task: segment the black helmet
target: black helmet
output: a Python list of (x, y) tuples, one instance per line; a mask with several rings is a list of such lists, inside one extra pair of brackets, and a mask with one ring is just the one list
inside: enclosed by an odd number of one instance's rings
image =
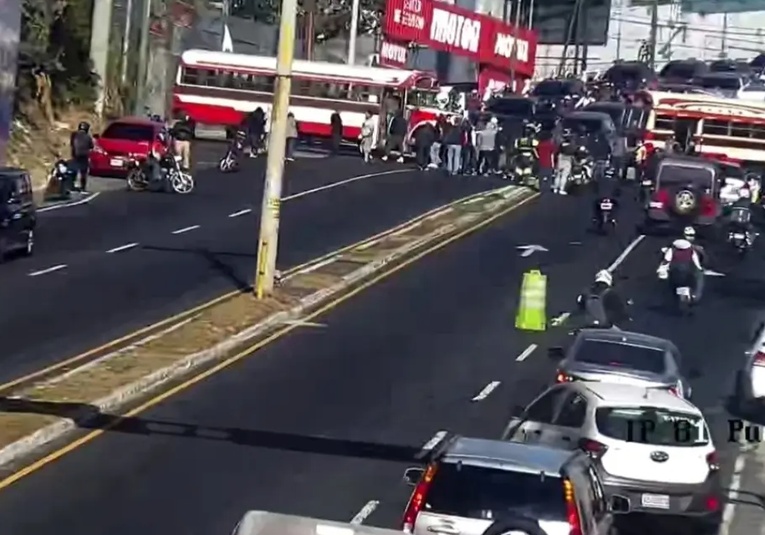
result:
[(79, 131), (88, 132), (89, 132), (90, 128), (90, 127), (89, 123), (83, 121), (79, 123), (78, 128)]

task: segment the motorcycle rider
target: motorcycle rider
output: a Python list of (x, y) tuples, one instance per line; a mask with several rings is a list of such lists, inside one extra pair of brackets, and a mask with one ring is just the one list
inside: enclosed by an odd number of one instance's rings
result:
[(619, 201), (620, 191), (618, 188), (611, 189), (605, 186), (599, 186), (598, 194), (595, 197), (595, 199), (592, 207), (593, 221), (597, 227), (602, 220), (602, 216), (605, 206), (609, 204), (611, 205), (610, 214), (612, 220), (616, 223), (616, 218), (620, 205)]
[(162, 170), (169, 168), (169, 162), (167, 158), (172, 156), (169, 151), (169, 141), (166, 132), (160, 132), (157, 137), (154, 143), (152, 143), (151, 148), (144, 163), (144, 172), (149, 182), (158, 182), (163, 180), (163, 176)]
[(584, 144), (580, 144), (575, 148), (572, 166), (572, 172), (575, 172), (581, 169), (586, 181), (592, 180), (592, 175), (590, 153)]
[(739, 198), (729, 206), (726, 226), (730, 233), (743, 233), (746, 235), (747, 245), (752, 246), (754, 235), (754, 228), (751, 221), (752, 214), (751, 209), (752, 204), (751, 199), (751, 193), (749, 189), (745, 187), (739, 190)]
[(577, 297), (578, 310), (586, 316), (588, 326), (596, 326), (606, 328), (617, 327), (631, 319), (627, 310), (627, 303), (613, 286), (613, 275), (607, 270), (602, 270), (597, 273), (594, 281), (588, 289)]
[(181, 165), (184, 171), (188, 172), (190, 169), (190, 162), (191, 142), (194, 137), (195, 128), (193, 123), (188, 115), (184, 113), (180, 118), (173, 126), (170, 133), (174, 141), (174, 150), (177, 155), (181, 157)]
[[(71, 134), (70, 142), (72, 159), (72, 164), (80, 178), (80, 191), (84, 193), (86, 192), (89, 169), (89, 156), (95, 145), (92, 137), (90, 134), (90, 124), (86, 122), (80, 122), (77, 130)], [(69, 184), (68, 187), (74, 186)]]
[(514, 148), (515, 156), (515, 160), (514, 164), (516, 168), (523, 168), (522, 161), (535, 168), (539, 159), (538, 146), (539, 142), (536, 138), (536, 126), (530, 123), (524, 125), (522, 137), (516, 140)]
[(666, 270), (667, 275), (673, 289), (682, 286), (690, 286), (692, 290), (692, 298), (694, 302), (699, 302), (703, 294), (704, 282), (704, 269), (702, 263), (703, 250), (694, 244), (695, 230), (691, 227), (685, 227), (683, 238), (676, 239), (666, 251), (659, 270)]

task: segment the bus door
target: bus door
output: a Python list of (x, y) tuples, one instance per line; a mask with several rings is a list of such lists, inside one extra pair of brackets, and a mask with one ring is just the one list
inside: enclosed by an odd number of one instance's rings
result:
[(695, 142), (698, 134), (700, 119), (688, 117), (678, 116), (675, 121), (674, 135), (682, 150), (686, 151), (690, 142)]
[(388, 137), (392, 119), (403, 106), (405, 101), (401, 92), (394, 88), (385, 88), (383, 91), (379, 125), (380, 125), (380, 136), (379, 138), (382, 143), (386, 142)]

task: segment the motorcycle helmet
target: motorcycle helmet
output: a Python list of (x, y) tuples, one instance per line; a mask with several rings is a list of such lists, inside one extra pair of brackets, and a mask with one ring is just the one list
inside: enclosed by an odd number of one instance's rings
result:
[(87, 133), (90, 129), (90, 124), (84, 121), (79, 123), (78, 128), (79, 131), (82, 131)]
[(611, 273), (607, 270), (602, 270), (597, 273), (595, 278), (595, 282), (599, 282), (604, 283), (609, 286), (612, 286), (613, 282), (613, 278)]
[(695, 230), (692, 226), (688, 226), (684, 228), (683, 232), (683, 236), (686, 240), (691, 241), (695, 238), (696, 234)]

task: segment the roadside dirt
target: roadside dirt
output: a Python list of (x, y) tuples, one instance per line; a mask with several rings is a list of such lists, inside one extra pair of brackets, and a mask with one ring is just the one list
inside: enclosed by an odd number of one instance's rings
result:
[[(425, 245), (443, 239), (459, 230), (469, 227), (478, 220), (517, 204), (532, 195), (527, 190), (516, 189), (500, 194), (485, 195), (472, 202), (461, 203), (361, 246), (347, 250), (330, 263), (320, 262), (315, 269), (308, 268), (287, 276), (270, 298), (260, 301), (250, 294), (238, 294), (139, 342), (91, 362), (57, 377), (24, 387), (0, 402), (0, 449), (54, 422), (57, 417), (77, 419), (85, 407), (151, 374), (170, 367), (182, 365), (190, 356), (211, 348), (278, 313), (290, 310), (297, 305), (300, 299), (340, 283), (344, 277), (372, 262), (380, 261), (397, 249), (408, 246), (416, 253)], [(254, 342), (249, 339), (236, 348), (241, 350)], [(235, 350), (217, 357), (222, 359)], [(447, 233), (439, 231), (449, 226)]]

